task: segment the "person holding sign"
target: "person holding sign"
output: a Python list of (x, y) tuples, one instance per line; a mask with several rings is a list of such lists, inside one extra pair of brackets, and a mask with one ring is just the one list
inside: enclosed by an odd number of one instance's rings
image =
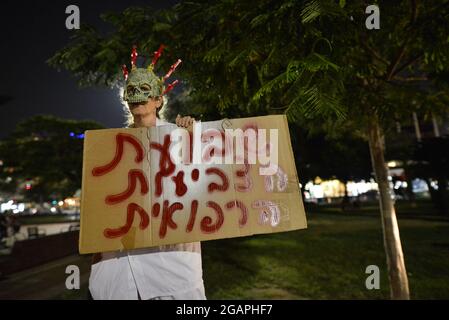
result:
[[(129, 299), (133, 300), (140, 299), (144, 300), (153, 299), (172, 299), (201, 300), (206, 299), (202, 273), (202, 267), (201, 246), (200, 242), (180, 244), (113, 252), (94, 253), (89, 281), (89, 291), (93, 299)], [(154, 53), (154, 57), (150, 65), (146, 68), (136, 68), (137, 52), (134, 46), (131, 57), (132, 68), (129, 74), (126, 65), (122, 67), (126, 83), (123, 99), (127, 103), (128, 127), (133, 128), (161, 126), (168, 124), (159, 118), (158, 112), (167, 102), (165, 95), (177, 84), (177, 80), (165, 86), (164, 82), (182, 61), (178, 60), (164, 77), (158, 78), (153, 71), (154, 66), (161, 54), (164, 46), (160, 46), (159, 50)], [(178, 126), (188, 128), (192, 126), (194, 119), (190, 117), (182, 117), (178, 115), (176, 122)]]

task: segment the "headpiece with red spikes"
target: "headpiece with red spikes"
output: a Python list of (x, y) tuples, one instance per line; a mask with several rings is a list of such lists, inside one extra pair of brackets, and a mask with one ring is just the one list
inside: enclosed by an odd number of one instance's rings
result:
[(165, 87), (165, 82), (171, 75), (179, 65), (182, 59), (178, 59), (170, 68), (166, 75), (160, 78), (153, 71), (156, 63), (160, 57), (165, 46), (161, 44), (158, 50), (153, 53), (153, 58), (151, 64), (149, 64), (147, 68), (137, 68), (137, 59), (138, 55), (136, 46), (133, 46), (131, 57), (131, 70), (129, 74), (126, 65), (122, 65), (122, 70), (126, 83), (123, 99), (128, 102), (135, 103), (148, 101), (148, 97), (155, 97), (164, 95), (173, 89), (175, 85), (179, 83), (177, 79)]
[(149, 68), (153, 69), (154, 67), (154, 66), (160, 57), (162, 53), (162, 52), (165, 47), (163, 44), (161, 44), (158, 50), (154, 52), (154, 55), (151, 64), (150, 63)]
[(138, 55), (137, 51), (137, 47), (135, 44), (132, 49), (131, 58), (131, 62), (132, 70), (135, 69), (136, 69), (136, 64)]

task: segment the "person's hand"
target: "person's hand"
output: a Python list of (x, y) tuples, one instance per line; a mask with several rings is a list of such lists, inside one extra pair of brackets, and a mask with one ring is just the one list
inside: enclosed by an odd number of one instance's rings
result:
[(175, 122), (178, 127), (182, 127), (187, 129), (190, 130), (193, 128), (193, 124), (195, 120), (195, 119), (189, 116), (182, 117), (178, 114)]

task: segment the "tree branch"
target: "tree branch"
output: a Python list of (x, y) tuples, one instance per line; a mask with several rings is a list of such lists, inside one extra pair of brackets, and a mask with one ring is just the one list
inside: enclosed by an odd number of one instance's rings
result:
[(362, 45), (362, 47), (366, 49), (372, 56), (384, 64), (388, 66), (390, 64), (387, 60), (380, 56), (380, 54), (372, 48), (368, 46), (368, 44), (363, 40), (361, 36), (360, 37), (360, 41)]
[[(405, 53), (406, 47), (409, 42), (410, 38), (411, 38), (412, 32), (408, 31), (406, 38), (404, 41), (392, 63), (388, 69), (387, 75), (386, 78), (387, 81), (391, 80), (393, 76), (398, 65), (402, 59)], [(412, 12), (410, 21), (410, 25), (411, 27), (416, 20), (417, 16), (417, 9), (416, 0), (411, 0)]]
[[(366, 41), (366, 39), (363, 35), (363, 33), (359, 33), (359, 39), (362, 46), (362, 47), (376, 59), (388, 66), (389, 64), (389, 62), (380, 55), (377, 51), (370, 47)], [(354, 20), (350, 19), (349, 18), (350, 23), (354, 25), (354, 26), (358, 28), (359, 26)], [(368, 4), (365, 5), (368, 6)]]
[(415, 77), (402, 77), (396, 76), (391, 80), (403, 81), (403, 82), (420, 81), (425, 81), (429, 80), (427, 76)]
[(425, 55), (422, 52), (418, 54), (411, 58), (400, 66), (400, 67), (397, 68), (393, 75), (393, 77), (395, 76), (406, 68), (410, 65), (417, 61), (418, 60)]
[(412, 10), (411, 14), (410, 25), (412, 25), (416, 22), (417, 16), (417, 1), (415, 0), (411, 0)]
[(400, 48), (398, 53), (395, 58), (394, 58), (392, 63), (388, 69), (386, 79), (387, 81), (391, 80), (392, 77), (395, 71), (397, 66), (401, 60), (405, 53), (405, 49), (408, 42), (408, 36)]

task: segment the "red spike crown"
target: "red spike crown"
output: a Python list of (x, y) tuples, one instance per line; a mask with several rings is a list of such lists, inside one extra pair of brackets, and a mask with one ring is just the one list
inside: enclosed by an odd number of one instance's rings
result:
[[(182, 61), (179, 58), (170, 68), (167, 73), (163, 77), (159, 78), (160, 85), (161, 85), (163, 90), (162, 95), (164, 95), (171, 91), (180, 81), (176, 80), (169, 84), (165, 87), (164, 83), (171, 75), (176, 69)], [(131, 52), (131, 73), (128, 72), (128, 68), (123, 64), (122, 69), (124, 79), (128, 82), (129, 77), (133, 72), (137, 72), (142, 73), (143, 68), (137, 68), (137, 59), (138, 55), (137, 51), (137, 47), (138, 46), (134, 45)], [(162, 43), (158, 50), (153, 52), (153, 58), (146, 71), (152, 74), (148, 75), (152, 78), (157, 78), (153, 70), (156, 63), (160, 58), (165, 47)], [(124, 98), (127, 102), (126, 97), (130, 95), (127, 93)]]

